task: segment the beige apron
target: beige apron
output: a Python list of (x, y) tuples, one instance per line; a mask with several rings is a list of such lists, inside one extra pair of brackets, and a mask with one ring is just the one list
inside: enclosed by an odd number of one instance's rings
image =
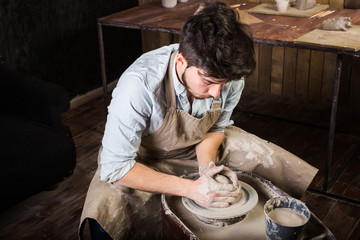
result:
[[(142, 139), (141, 146), (137, 154), (137, 160), (160, 171), (171, 174), (177, 174), (181, 175), (189, 171), (195, 171), (197, 168), (195, 149), (194, 145), (200, 142), (203, 137), (217, 120), (221, 112), (221, 101), (213, 101), (211, 109), (207, 111), (203, 118), (198, 119), (183, 111), (176, 108), (176, 100), (172, 77), (171, 70), (176, 52), (172, 54), (169, 66), (168, 73), (164, 80), (165, 84), (166, 98), (168, 109), (163, 122), (159, 129), (152, 134)], [(160, 238), (162, 228), (161, 223), (161, 208), (159, 195), (136, 190), (124, 189), (99, 180), (100, 165), (90, 185), (85, 202), (81, 219), (81, 225), (83, 225), (85, 218), (92, 218), (97, 220), (100, 224), (109, 234), (113, 239), (127, 239), (136, 235), (136, 239), (157, 239)], [(145, 234), (142, 238), (141, 234)]]
[[(182, 175), (197, 170), (195, 147), (201, 140), (218, 118), (221, 112), (220, 101), (213, 101), (211, 109), (207, 111), (203, 118), (198, 119), (183, 111), (176, 108), (176, 101), (171, 70), (176, 52), (171, 55), (168, 72), (164, 80), (168, 109), (162, 125), (155, 133), (143, 138), (136, 160), (160, 171), (170, 174)], [(80, 225), (80, 237), (86, 219), (91, 218), (96, 220), (109, 234), (114, 239), (161, 239), (161, 208), (159, 194), (155, 194), (141, 191), (118, 187), (99, 180), (100, 164), (91, 182), (84, 205)], [(236, 127), (228, 127), (225, 131), (225, 138), (219, 151), (218, 162), (234, 168), (254, 172), (270, 180), (276, 185), (291, 194), (298, 196), (302, 195), (316, 174), (317, 170), (295, 156), (281, 148), (244, 131)]]

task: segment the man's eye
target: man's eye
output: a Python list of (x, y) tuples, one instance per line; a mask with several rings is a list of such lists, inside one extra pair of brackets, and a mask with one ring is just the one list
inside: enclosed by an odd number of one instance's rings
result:
[(204, 79), (203, 82), (207, 85), (209, 85), (214, 84), (214, 83)]

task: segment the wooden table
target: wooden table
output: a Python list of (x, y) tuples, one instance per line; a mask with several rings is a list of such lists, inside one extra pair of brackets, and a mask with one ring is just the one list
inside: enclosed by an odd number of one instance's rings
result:
[[(318, 50), (337, 53), (336, 76), (334, 80), (334, 86), (330, 124), (328, 147), (328, 156), (325, 163), (325, 176), (323, 190), (327, 193), (328, 185), (328, 175), (331, 162), (336, 120), (342, 62), (342, 58), (343, 54), (349, 54), (358, 57), (360, 56), (360, 50), (350, 50), (339, 47), (320, 46), (316, 44), (303, 44), (294, 42), (296, 39), (318, 28), (325, 19), (343, 16), (350, 17), (353, 25), (360, 25), (360, 10), (338, 9), (333, 13), (323, 18), (304, 18), (272, 15), (260, 14), (251, 14), (264, 22), (251, 25), (254, 41), (257, 43), (270, 45), (291, 47), (314, 50)], [(187, 17), (193, 14), (204, 0), (191, 0), (185, 3), (179, 3), (176, 7), (168, 9), (163, 8), (160, 1), (146, 4), (123, 11), (98, 19), (98, 28), (103, 87), (106, 105), (107, 103), (107, 84), (103, 40), (102, 27), (106, 26), (166, 32), (173, 34), (180, 34), (183, 25)], [(257, 3), (247, 3), (237, 8), (240, 10), (247, 10), (257, 5)], [(233, 5), (246, 2), (239, 0), (222, 0), (230, 5)]]

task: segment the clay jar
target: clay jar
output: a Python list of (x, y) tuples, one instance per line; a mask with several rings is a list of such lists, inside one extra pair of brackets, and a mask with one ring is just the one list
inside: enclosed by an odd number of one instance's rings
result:
[(166, 8), (172, 8), (176, 6), (177, 2), (177, 0), (162, 0), (162, 6)]

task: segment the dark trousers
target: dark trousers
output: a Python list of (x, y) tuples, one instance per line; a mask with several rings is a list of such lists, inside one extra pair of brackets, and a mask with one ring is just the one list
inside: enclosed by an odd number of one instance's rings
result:
[(109, 235), (101, 226), (96, 220), (89, 218), (88, 217), (90, 233), (91, 237), (91, 240), (112, 240), (112, 239)]

